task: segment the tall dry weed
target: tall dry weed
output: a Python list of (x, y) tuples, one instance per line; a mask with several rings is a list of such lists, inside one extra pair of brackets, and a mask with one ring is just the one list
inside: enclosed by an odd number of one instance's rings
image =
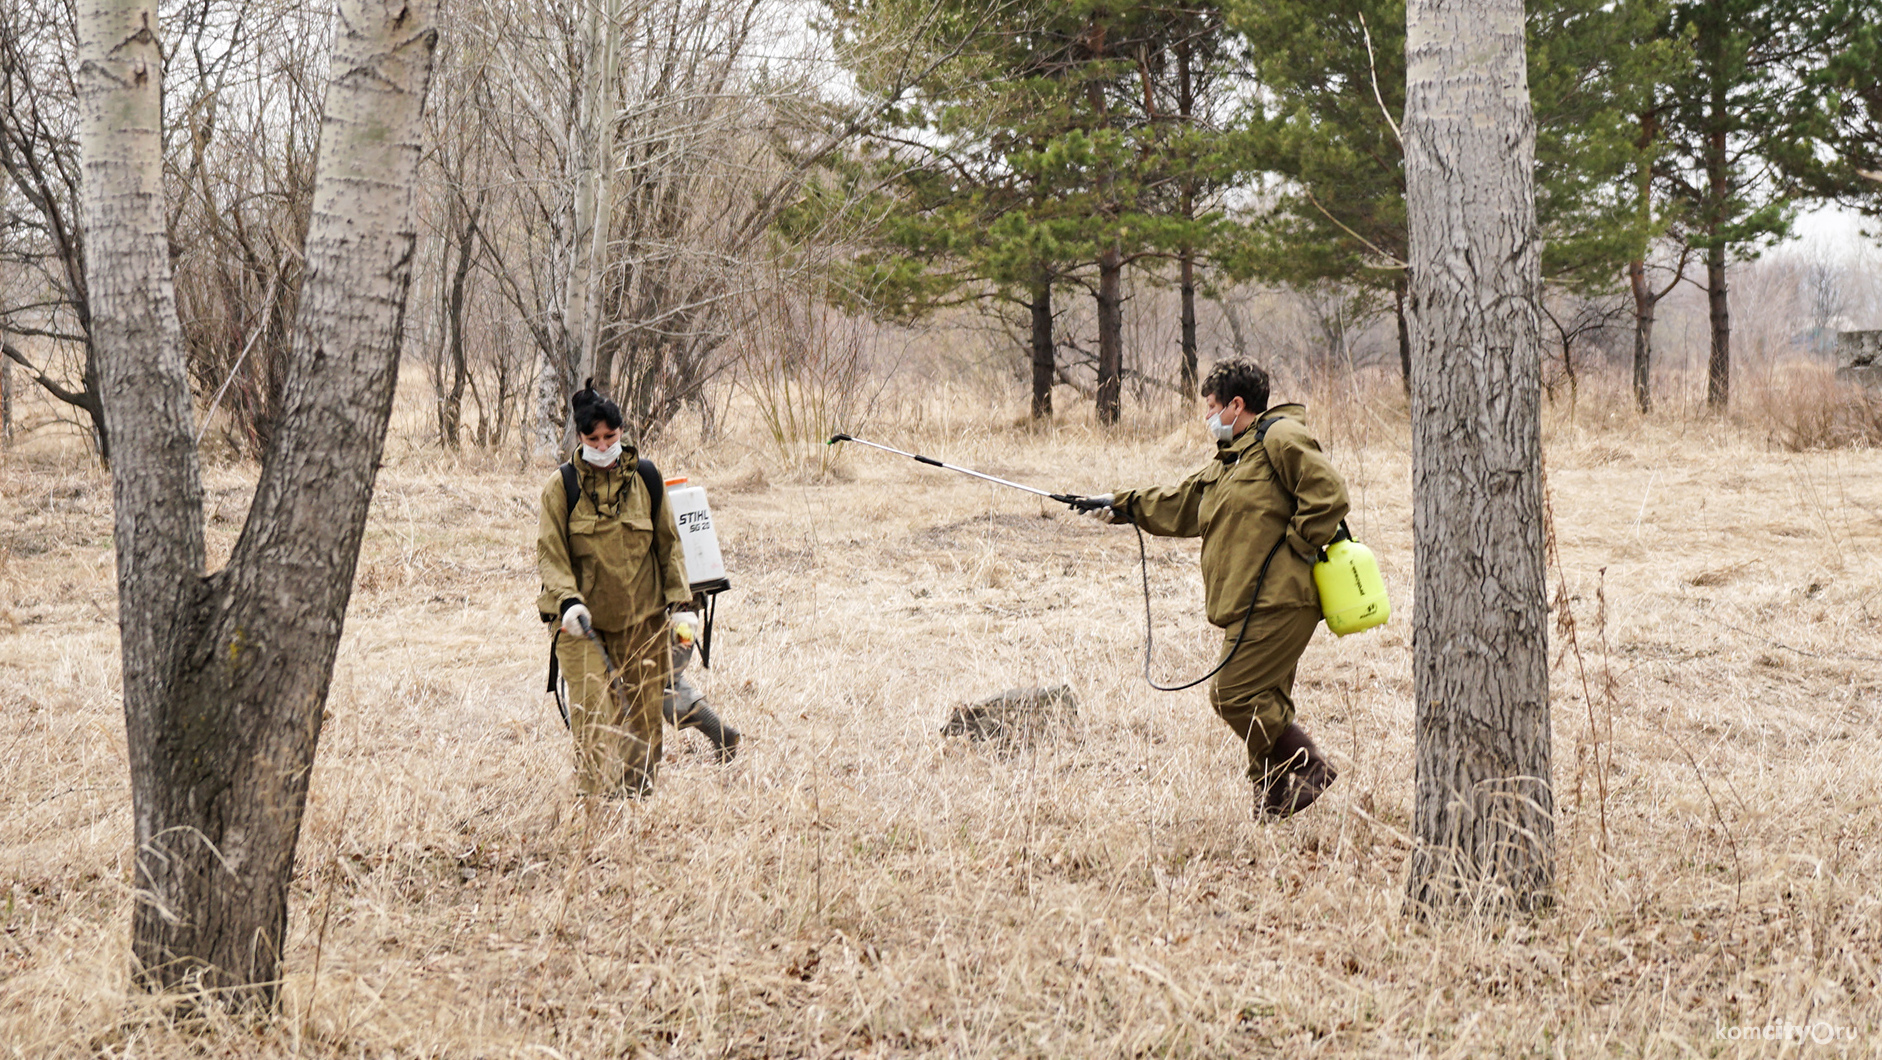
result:
[(1790, 366), (1775, 383), (1760, 389), (1754, 399), (1758, 417), (1773, 443), (1790, 452), (1844, 449), (1872, 449), (1882, 447), (1882, 392), (1836, 379), (1832, 368), (1815, 364)]
[(799, 286), (781, 285), (761, 295), (737, 352), (739, 385), (755, 406), (764, 425), (770, 449), (785, 467), (827, 474), (835, 455), (827, 443), (833, 434), (854, 424), (864, 398), (872, 389), (861, 323), (824, 304), (814, 293)]

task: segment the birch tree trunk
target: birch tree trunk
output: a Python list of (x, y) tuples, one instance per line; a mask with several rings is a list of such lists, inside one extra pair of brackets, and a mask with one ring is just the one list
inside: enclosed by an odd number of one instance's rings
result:
[(389, 415), (416, 240), (412, 214), (422, 108), (436, 43), (431, 0), (341, 0), (323, 122), (304, 285), (278, 431), (243, 532), (225, 569), (205, 577), (199, 472), (191, 438), (189, 397), (163, 239), (156, 120), (160, 75), (152, 0), (88, 0), (81, 13), (87, 115), (82, 134), (90, 280), (107, 418), (111, 424), (124, 686), (136, 838), (133, 950), (140, 982), (157, 989), (197, 989), (235, 1001), (272, 1003), (277, 993), (293, 859), (331, 673)]
[[(86, 236), (86, 267), (94, 355), (107, 430), (115, 444), (111, 459), (123, 694), (137, 846), (139, 916), (185, 921), (192, 911), (176, 907), (167, 895), (153, 892), (144, 866), (160, 842), (194, 843), (185, 822), (168, 820), (155, 798), (174, 752), (169, 698), (192, 640), (205, 558), (199, 465), (193, 441), (190, 396), (165, 237), (160, 135), (162, 63), (156, 31), (157, 0), (86, 0), (78, 5), (81, 164), (80, 213)], [(163, 962), (139, 952), (147, 968)]]
[(588, 0), (581, 52), (583, 80), (579, 110), (571, 135), (569, 159), (573, 172), (572, 224), (570, 231), (570, 264), (564, 297), (564, 356), (568, 366), (563, 375), (576, 377), (592, 369), (591, 305), (594, 293), (597, 240), (605, 240), (606, 222), (602, 220), (600, 178), (607, 141), (602, 135), (604, 99), (612, 95), (613, 87), (599, 76), (606, 65), (608, 28), (605, 24), (604, 0)]
[(1407, 9), (1407, 99), (1404, 129), (1410, 243), (1415, 567), (1416, 839), (1407, 888), (1411, 910), (1477, 903), (1528, 908), (1547, 901), (1553, 881), (1553, 833), (1540, 452), (1539, 246), (1533, 196), (1534, 126), (1527, 94), (1522, 0), (1412, 0)]
[(613, 226), (613, 179), (616, 160), (620, 102), (619, 79), (619, 51), (621, 32), (621, 0), (600, 0), (598, 20), (601, 54), (599, 67), (591, 77), (598, 84), (592, 121), (593, 154), (591, 230), (585, 274), (586, 289), (582, 300), (584, 315), (581, 323), (582, 375), (594, 377), (605, 392), (613, 392), (611, 357), (604, 360), (600, 353), (604, 300), (602, 290), (609, 266), (609, 241)]

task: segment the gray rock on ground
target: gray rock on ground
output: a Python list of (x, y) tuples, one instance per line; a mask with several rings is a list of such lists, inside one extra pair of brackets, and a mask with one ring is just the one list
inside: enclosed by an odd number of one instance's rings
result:
[(1843, 331), (1839, 335), (1835, 354), (1839, 365), (1835, 377), (1841, 382), (1849, 382), (1872, 389), (1882, 389), (1882, 330), (1866, 331)]
[(1075, 725), (1077, 718), (1077, 700), (1069, 685), (1008, 690), (975, 703), (956, 707), (941, 730), (944, 736), (967, 736), (974, 740), (1019, 742), (1050, 739)]

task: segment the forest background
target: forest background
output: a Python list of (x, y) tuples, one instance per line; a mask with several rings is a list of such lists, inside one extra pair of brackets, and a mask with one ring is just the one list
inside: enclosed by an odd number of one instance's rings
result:
[[(781, 439), (816, 440), (832, 423), (784, 395), (888, 378), (903, 386), (970, 377), (996, 395), (1018, 384), (1036, 416), (1087, 405), (1109, 424), (1123, 406), (1193, 396), (1198, 366), (1228, 352), (1350, 370), (1407, 359), (1404, 187), (1396, 120), (1403, 106), (1403, 4), (783, 3), (776, 0), (696, 0), (671, 6), (604, 0), (571, 8), (506, 1), (457, 5), (432, 97), (406, 363), (429, 370), (441, 443), (540, 453), (559, 444), (565, 396), (589, 375), (618, 397), (648, 440), (685, 413), (712, 425), (734, 392), (759, 398)], [(1707, 407), (1725, 409), (1735, 373), (1831, 352), (1837, 331), (1874, 325), (1872, 244), (1850, 240), (1753, 264), (1789, 235), (1800, 212), (1836, 204), (1853, 225), (1877, 212), (1881, 161), (1875, 12), (1852, 0), (1798, 4), (1550, 1), (1529, 8), (1551, 398), (1589, 367), (1629, 367), (1637, 408), (1691, 399), (1653, 374), (1705, 363)], [(327, 27), (320, 12), (234, 0), (166, 7), (166, 226), (204, 439), (256, 460), (269, 449), (299, 290)], [(8, 396), (36, 384), (108, 454), (91, 346), (77, 196), (73, 14), (65, 3), (12, 4), (1, 27), (0, 325)], [(923, 333), (947, 356), (909, 355)], [(1695, 293), (1705, 296), (1705, 319), (1681, 315)]]

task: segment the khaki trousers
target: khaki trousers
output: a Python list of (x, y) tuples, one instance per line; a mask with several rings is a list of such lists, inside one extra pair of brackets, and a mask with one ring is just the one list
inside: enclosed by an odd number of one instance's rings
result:
[[(1247, 749), (1249, 778), (1259, 780), (1266, 771), (1265, 760), (1280, 732), (1295, 719), (1295, 706), (1290, 696), (1298, 661), (1323, 616), (1319, 608), (1313, 607), (1255, 611), (1250, 618), (1240, 647), (1210, 682), (1210, 702), (1216, 713), (1228, 724)], [(1224, 655), (1235, 645), (1240, 623), (1225, 630)]]
[(577, 786), (581, 794), (643, 796), (652, 791), (662, 753), (662, 705), (669, 669), (668, 618), (663, 612), (620, 631), (596, 630), (619, 674), (610, 675), (599, 651), (589, 638), (561, 633), (555, 651), (568, 688), (570, 721), (573, 737)]

